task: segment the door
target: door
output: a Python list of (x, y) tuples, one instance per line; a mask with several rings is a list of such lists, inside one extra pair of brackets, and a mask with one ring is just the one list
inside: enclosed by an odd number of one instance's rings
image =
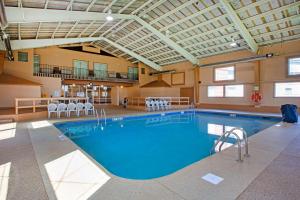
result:
[(138, 68), (136, 67), (128, 67), (128, 78), (132, 80), (138, 80)]
[(194, 103), (194, 87), (189, 87), (187, 88), (180, 88), (180, 97), (189, 97), (189, 101), (190, 105), (192, 103)]
[(34, 69), (33, 70), (34, 74), (36, 74), (40, 72), (40, 55), (34, 55), (34, 67), (33, 65)]
[(75, 60), (74, 61), (74, 75), (75, 77), (86, 78), (88, 77), (88, 63), (87, 61)]
[(94, 64), (94, 75), (96, 78), (103, 79), (107, 78), (107, 64), (95, 63)]

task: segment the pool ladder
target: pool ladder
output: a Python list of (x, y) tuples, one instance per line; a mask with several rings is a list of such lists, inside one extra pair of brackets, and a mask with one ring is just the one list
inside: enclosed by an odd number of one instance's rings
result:
[[(242, 142), (244, 142), (245, 148), (245, 152), (244, 157), (249, 157), (248, 146), (248, 139), (247, 134), (245, 130), (241, 128), (234, 128), (229, 131), (224, 132), (214, 145), (212, 149), (211, 148), (211, 153), (212, 155), (212, 151), (215, 150), (216, 146), (220, 143), (219, 148), (219, 152), (221, 152), (222, 147), (225, 142), (226, 142), (229, 137), (229, 136), (233, 134), (236, 138), (237, 139), (238, 151), (238, 157), (237, 161), (240, 162), (242, 162), (243, 161), (242, 156)], [(242, 131), (243, 135), (243, 139), (239, 138), (241, 137), (234, 131)], [(222, 140), (223, 139), (225, 140)]]
[(94, 110), (97, 112), (95, 112), (97, 119), (97, 124), (99, 127), (100, 122), (100, 118), (103, 119), (104, 117), (104, 122), (106, 126), (106, 114), (105, 109), (101, 108), (100, 111), (100, 116), (99, 118), (98, 110)]

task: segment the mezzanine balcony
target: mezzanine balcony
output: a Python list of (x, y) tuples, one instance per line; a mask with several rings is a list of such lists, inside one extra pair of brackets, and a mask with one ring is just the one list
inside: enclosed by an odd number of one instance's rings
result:
[(35, 64), (34, 66), (34, 70), (33, 74), (34, 76), (47, 77), (53, 77), (60, 78), (68, 80), (68, 79), (73, 80), (85, 80), (106, 81), (112, 82), (129, 83), (134, 83), (138, 82), (138, 74), (134, 73), (120, 72), (101, 70), (93, 70), (82, 68), (77, 68), (61, 66), (44, 64)]

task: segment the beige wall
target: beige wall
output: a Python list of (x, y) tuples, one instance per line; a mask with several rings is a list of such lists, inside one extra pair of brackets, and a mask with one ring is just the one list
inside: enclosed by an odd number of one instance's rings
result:
[[(163, 67), (163, 70), (176, 70), (176, 72), (185, 72), (185, 84), (181, 85), (172, 85), (171, 82), (171, 74), (164, 74), (162, 75), (162, 79), (166, 82), (172, 86), (169, 88), (165, 87), (143, 88), (139, 87), (153, 81), (158, 80), (158, 76), (157, 75), (149, 76), (149, 73), (154, 71), (156, 71), (142, 63), (139, 63), (138, 68), (139, 66), (139, 85), (133, 87), (123, 88), (121, 95), (122, 98), (127, 97), (137, 96), (146, 97), (148, 96), (159, 97), (165, 96), (178, 97), (180, 96), (180, 88), (185, 87), (192, 87), (194, 83), (194, 77), (193, 66), (191, 63), (187, 62), (183, 62), (175, 64), (169, 65)], [(145, 75), (141, 74), (141, 68), (145, 68)]]
[(194, 83), (194, 74), (193, 65), (189, 62), (181, 62), (176, 64), (168, 65), (163, 67), (163, 70), (176, 70), (176, 74), (178, 72), (184, 72), (185, 74), (185, 84), (181, 85), (173, 85), (172, 84), (171, 79), (172, 74), (163, 74), (163, 80), (165, 81), (173, 87), (177, 88), (184, 87), (193, 87)]
[[(157, 80), (157, 76), (149, 76), (150, 71), (151, 72), (152, 72), (156, 71), (150, 67), (149, 67), (143, 63), (139, 62), (138, 64), (139, 72), (139, 85), (141, 86), (146, 84), (155, 80)], [(143, 74), (141, 73), (142, 69), (143, 67), (145, 70), (145, 74)]]
[(34, 52), (33, 48), (28, 50), (22, 50), (22, 52), (28, 52), (28, 62), (19, 62), (18, 59), (18, 53), (16, 50), (14, 53), (15, 61), (11, 61), (7, 60), (4, 61), (4, 73), (8, 74), (25, 79), (42, 84), (41, 90), (40, 90), (42, 94), (44, 94), (48, 97), (52, 96), (54, 92), (54, 91), (62, 89), (61, 88), (61, 80), (60, 78), (56, 78), (42, 77), (33, 76), (33, 58)]
[(1, 96), (0, 101), (0, 106), (1, 108), (8, 107), (14, 107), (15, 99), (16, 98), (36, 97), (41, 97), (41, 90), (40, 86), (34, 86), (26, 85), (28, 86), (22, 85), (6, 85), (2, 84), (4, 85), (0, 85), (0, 92)]
[[(300, 41), (287, 42), (282, 45), (279, 44), (261, 48), (260, 54), (263, 55), (267, 53), (273, 53), (276, 55), (280, 55), (269, 59), (253, 62), (236, 64), (236, 80), (226, 83), (217, 83), (213, 81), (213, 67), (206, 67), (200, 68), (200, 79), (202, 83), (200, 85), (200, 103), (217, 104), (251, 105), (251, 96), (255, 82), (255, 66), (259, 64), (260, 66), (260, 76), (261, 92), (263, 97), (262, 104), (264, 106), (280, 106), (281, 104), (292, 103), (300, 106), (300, 98), (274, 98), (274, 82), (279, 81), (300, 81), (300, 77), (294, 78), (287, 77), (287, 59), (289, 56), (300, 55)], [(221, 85), (223, 84), (245, 84), (245, 97), (241, 98), (207, 98), (207, 85)], [(202, 64), (206, 64), (237, 59), (253, 56), (253, 54), (247, 51), (236, 52), (205, 58), (201, 61)]]

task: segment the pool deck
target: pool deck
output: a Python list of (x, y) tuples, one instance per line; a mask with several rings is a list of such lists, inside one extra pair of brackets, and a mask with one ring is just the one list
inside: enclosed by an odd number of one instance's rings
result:
[[(297, 199), (300, 194), (299, 188), (300, 182), (300, 124), (292, 124), (280, 123), (276, 126), (272, 126), (249, 138), (249, 148), (250, 156), (241, 163), (235, 161), (237, 157), (237, 149), (233, 146), (221, 152), (197, 162), (167, 176), (150, 180), (130, 180), (114, 176), (108, 172), (75, 144), (59, 132), (52, 124), (56, 120), (42, 120), (35, 122), (28, 122), (18, 123), (13, 127), (6, 128), (1, 132), (9, 130), (9, 137), (0, 140), (0, 149), (1, 153), (0, 162), (0, 200), (7, 192), (7, 199), (52, 199), (74, 199), (133, 200), (162, 199), (166, 200), (233, 199)], [(209, 172), (225, 179), (217, 185), (209, 183), (201, 178)], [(146, 114), (145, 113), (130, 112), (121, 115)], [(244, 112), (227, 111), (231, 113), (248, 114)], [(117, 116), (113, 112), (107, 116)], [(213, 112), (217, 110), (204, 110)]]

